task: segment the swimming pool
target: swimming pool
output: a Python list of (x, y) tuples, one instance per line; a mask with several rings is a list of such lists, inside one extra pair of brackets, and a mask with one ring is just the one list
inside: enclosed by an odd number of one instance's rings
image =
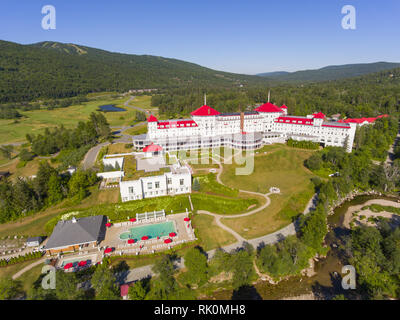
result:
[(160, 237), (168, 236), (172, 232), (176, 232), (176, 230), (173, 221), (169, 221), (163, 223), (134, 227), (129, 229), (129, 232), (125, 232), (119, 235), (121, 240), (134, 239), (139, 242), (143, 236), (148, 236), (150, 239)]

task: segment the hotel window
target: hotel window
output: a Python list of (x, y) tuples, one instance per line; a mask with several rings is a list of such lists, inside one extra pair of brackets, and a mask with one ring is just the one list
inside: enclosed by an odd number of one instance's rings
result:
[(148, 189), (152, 189), (152, 183), (150, 182), (147, 184), (148, 188)]
[(172, 184), (172, 179), (170, 178), (167, 179), (167, 184)]
[(180, 179), (180, 185), (184, 185), (184, 179)]
[(159, 182), (155, 182), (155, 188), (158, 189), (159, 187), (160, 182), (159, 184)]
[(133, 187), (129, 187), (129, 193), (134, 193), (134, 188)]

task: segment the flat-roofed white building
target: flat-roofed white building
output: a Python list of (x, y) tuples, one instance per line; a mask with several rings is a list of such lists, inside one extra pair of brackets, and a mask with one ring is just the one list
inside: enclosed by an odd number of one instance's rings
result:
[(122, 202), (162, 196), (190, 193), (191, 191), (191, 174), (188, 168), (175, 165), (170, 172), (168, 172), (158, 175), (142, 177), (136, 180), (120, 181), (120, 190), (121, 198)]

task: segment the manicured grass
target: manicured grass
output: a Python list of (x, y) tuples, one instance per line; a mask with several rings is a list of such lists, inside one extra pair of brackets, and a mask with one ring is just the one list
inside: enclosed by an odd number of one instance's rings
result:
[(219, 214), (237, 214), (242, 213), (247, 211), (250, 206), (255, 205), (259, 205), (258, 199), (246, 198), (239, 199), (198, 193), (192, 193), (191, 197), (194, 209), (195, 210), (203, 210)]
[(125, 175), (124, 176), (123, 181), (137, 180), (141, 177), (155, 176), (162, 175), (167, 172), (170, 172), (171, 170), (169, 167), (161, 168), (157, 171), (152, 171), (146, 172), (143, 170), (137, 170), (136, 158), (131, 155), (127, 155), (129, 156), (124, 156), (124, 165), (123, 170)]
[(132, 148), (129, 148), (125, 147), (129, 144), (121, 143), (115, 143), (107, 146), (107, 154), (114, 154), (127, 153), (132, 152)]
[(229, 197), (237, 197), (239, 193), (240, 192), (236, 189), (230, 188), (226, 186), (219, 184), (216, 180), (216, 175), (212, 173), (208, 173), (210, 174), (194, 177), (199, 181), (200, 185), (200, 192), (205, 193), (212, 194), (221, 195)]
[[(67, 128), (72, 128), (76, 126), (79, 121), (88, 121), (91, 112), (95, 112), (100, 105), (113, 104), (127, 110), (123, 112), (109, 112), (103, 113), (111, 126), (127, 126), (133, 124), (136, 114), (136, 110), (132, 108), (126, 107), (123, 104), (127, 101), (129, 97), (117, 99), (106, 96), (104, 99), (99, 99), (87, 102), (81, 105), (77, 105), (51, 110), (44, 109), (29, 111), (19, 111), (24, 117), (17, 121), (0, 119), (0, 143), (5, 143), (19, 141), (24, 141), (27, 133), (32, 134), (37, 134), (43, 132), (45, 128), (55, 127), (62, 124)], [(139, 103), (142, 107), (150, 107), (151, 96), (141, 96)]]
[(52, 167), (56, 167), (58, 164), (53, 163), (48, 159), (44, 159), (36, 158), (28, 162), (23, 166), (19, 166), (22, 162), (17, 158), (11, 162), (4, 166), (0, 167), (0, 171), (9, 171), (11, 175), (10, 177), (13, 181), (14, 180), (21, 176), (22, 177), (30, 177), (36, 174), (38, 170), (40, 162), (43, 161), (47, 161)]
[(69, 199), (67, 199), (55, 206), (46, 209), (33, 215), (11, 222), (4, 224), (0, 224), (0, 237), (11, 235), (39, 236), (46, 234), (45, 226), (48, 221), (57, 216), (62, 212), (81, 209), (90, 207), (104, 203), (116, 203), (119, 199), (119, 188), (104, 190), (99, 190), (96, 185), (91, 191), (91, 195), (80, 203), (76, 204)]
[(220, 221), (227, 225), (246, 238), (251, 238), (258, 237), (273, 232), (290, 223), (294, 217), (301, 213), (312, 196), (314, 192), (313, 185), (310, 180), (314, 176), (303, 164), (305, 159), (309, 157), (313, 151), (295, 149), (291, 149), (282, 145), (278, 145), (273, 152), (268, 153), (264, 155), (256, 155), (254, 159), (254, 171), (249, 175), (245, 175), (239, 176), (235, 175), (235, 168), (240, 166), (235, 164), (229, 165), (224, 165), (224, 171), (221, 176), (221, 180), (227, 185), (236, 188), (263, 193), (267, 193), (272, 186), (280, 188), (282, 194), (276, 195), (271, 195), (271, 204), (263, 210), (255, 214), (248, 216), (235, 219), (223, 219)]
[(292, 194), (307, 185), (313, 175), (303, 164), (305, 160), (311, 155), (313, 151), (292, 149), (282, 146), (278, 149), (271, 153), (254, 157), (254, 168), (250, 175), (236, 175), (236, 168), (244, 167), (244, 165), (230, 164), (224, 164), (224, 170), (221, 176), (222, 183), (235, 188), (263, 193), (267, 193), (272, 186), (280, 188), (281, 192), (287, 194)]
[(70, 212), (76, 212), (75, 217), (83, 217), (101, 215), (107, 215), (112, 222), (128, 221), (128, 217), (135, 217), (136, 213), (140, 213), (163, 210), (164, 209), (167, 214), (185, 212), (186, 209), (191, 210), (187, 194), (173, 197), (169, 196), (145, 199), (138, 201), (133, 201), (115, 204), (109, 204), (107, 203), (99, 205), (94, 205), (84, 209), (80, 209), (66, 210), (51, 219), (45, 226), (46, 233), (50, 233), (63, 214)]
[(124, 131), (124, 134), (131, 135), (138, 135), (147, 133), (147, 123), (143, 123), (143, 124), (138, 125), (132, 128), (128, 129)]
[[(41, 265), (36, 266), (22, 274), (17, 280), (21, 281), (23, 286), (23, 291), (27, 292), (31, 289), (33, 284), (38, 278), (41, 273), (42, 267), (43, 269), (43, 264), (39, 264)], [(10, 278), (16, 273), (21, 270), (25, 267), (33, 263), (39, 259), (34, 260), (26, 261), (24, 262), (0, 268), (0, 279), (6, 278)]]
[(234, 236), (217, 226), (215, 222), (214, 217), (206, 215), (196, 214), (192, 216), (192, 226), (197, 230), (198, 236), (200, 240), (200, 246), (206, 251), (234, 243), (237, 241)]

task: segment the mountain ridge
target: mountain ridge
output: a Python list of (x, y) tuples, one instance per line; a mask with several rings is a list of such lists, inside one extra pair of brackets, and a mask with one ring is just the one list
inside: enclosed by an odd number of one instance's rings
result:
[(302, 81), (313, 81), (317, 82), (335, 80), (355, 77), (368, 74), (392, 69), (400, 67), (400, 63), (379, 61), (380, 62), (352, 64), (336, 65), (331, 65), (316, 69), (298, 70), (300, 71), (290, 72), (282, 71), (270, 72), (255, 74), (258, 76), (280, 81), (287, 81), (291, 82)]

